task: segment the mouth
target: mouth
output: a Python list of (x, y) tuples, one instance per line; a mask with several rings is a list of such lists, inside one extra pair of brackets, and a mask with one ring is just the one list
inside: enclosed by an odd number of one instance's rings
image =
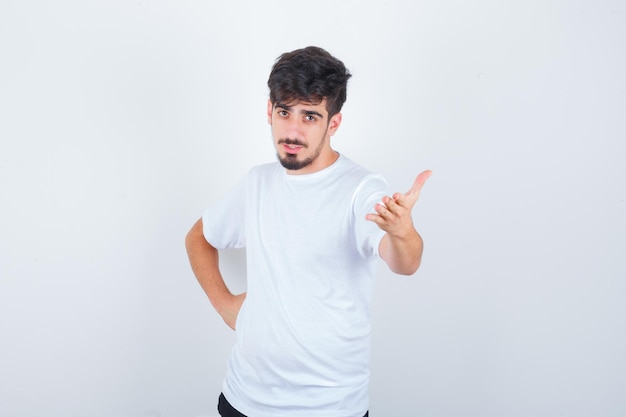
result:
[(288, 144), (283, 144), (283, 148), (287, 154), (296, 154), (302, 150), (304, 146)]
[(294, 155), (298, 153), (303, 149), (306, 148), (306, 145), (298, 140), (288, 138), (279, 140), (278, 144), (282, 146), (284, 151), (289, 155)]

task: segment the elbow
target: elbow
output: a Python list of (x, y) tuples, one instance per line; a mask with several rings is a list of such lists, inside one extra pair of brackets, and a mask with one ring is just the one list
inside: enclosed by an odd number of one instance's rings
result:
[(186, 235), (185, 240), (185, 246), (188, 253), (193, 250), (193, 248), (198, 245), (199, 239), (204, 240), (202, 221), (200, 218), (189, 231)]
[(395, 274), (402, 275), (409, 276), (415, 274), (420, 267), (422, 258), (420, 250), (419, 252), (409, 255), (400, 258), (390, 259), (391, 262), (387, 262), (390, 268)]
[(186, 235), (184, 240), (186, 252), (189, 253), (192, 246), (193, 246), (192, 242), (193, 240), (192, 231), (189, 231)]
[(193, 248), (194, 237), (195, 239), (195, 233), (193, 227), (186, 235), (184, 240), (185, 244), (185, 247), (188, 253), (190, 250), (192, 246)]
[(403, 265), (402, 265), (390, 268), (393, 272), (399, 275), (410, 276), (416, 273), (419, 268), (420, 264), (420, 260), (419, 259), (409, 264)]

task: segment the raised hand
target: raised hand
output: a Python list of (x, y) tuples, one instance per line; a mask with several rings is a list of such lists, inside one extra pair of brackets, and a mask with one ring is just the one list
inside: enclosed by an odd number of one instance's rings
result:
[(371, 213), (366, 216), (366, 219), (374, 222), (383, 230), (393, 237), (403, 237), (414, 230), (411, 214), (413, 208), (419, 197), (422, 188), (426, 181), (432, 174), (431, 170), (426, 170), (417, 176), (410, 190), (406, 194), (399, 193), (395, 193), (392, 197), (386, 196), (382, 199), (382, 203), (376, 204), (375, 208), (376, 214)]

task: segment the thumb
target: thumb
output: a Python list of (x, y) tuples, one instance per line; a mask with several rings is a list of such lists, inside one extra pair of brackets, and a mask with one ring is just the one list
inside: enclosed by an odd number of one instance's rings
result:
[(426, 181), (432, 174), (432, 171), (427, 170), (420, 173), (416, 178), (410, 190), (405, 195), (417, 199), (418, 195), (419, 197), (420, 192)]

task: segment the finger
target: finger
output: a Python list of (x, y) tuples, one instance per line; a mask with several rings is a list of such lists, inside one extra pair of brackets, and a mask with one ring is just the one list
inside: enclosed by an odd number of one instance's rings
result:
[(387, 207), (387, 203), (389, 203), (389, 201), (385, 202), (383, 201), (382, 203), (378, 203), (374, 206), (374, 210), (379, 214), (377, 215), (383, 216), (383, 217), (389, 214), (389, 208)]
[(385, 206), (390, 213), (396, 213), (400, 205), (400, 203), (399, 199), (400, 199), (402, 195), (400, 193), (396, 193), (392, 198), (388, 197), (384, 197), (382, 201)]
[(419, 195), (420, 192), (427, 179), (432, 175), (432, 171), (428, 170), (421, 172), (416, 178), (411, 188), (407, 193), (409, 195), (415, 195), (415, 194)]
[(380, 226), (381, 225), (384, 223), (384, 219), (378, 214), (376, 214), (370, 213), (365, 216), (366, 220), (371, 221), (375, 223)]
[(416, 202), (419, 197), (422, 188), (427, 179), (432, 175), (432, 171), (428, 170), (419, 174), (416, 178), (410, 190), (406, 194), (396, 193), (393, 197), (395, 201), (401, 206), (407, 208), (412, 208)]

